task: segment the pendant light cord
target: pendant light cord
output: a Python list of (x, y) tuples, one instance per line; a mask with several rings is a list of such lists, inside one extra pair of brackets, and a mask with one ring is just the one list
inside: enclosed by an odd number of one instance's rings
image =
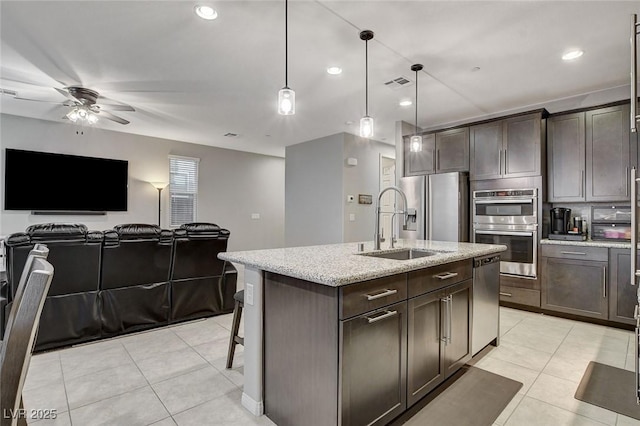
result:
[(365, 40), (365, 116), (368, 116), (368, 40)]
[(416, 90), (415, 88), (416, 93), (416, 97), (415, 116), (415, 134), (417, 137), (418, 131), (418, 127), (417, 123), (418, 119), (418, 70), (416, 70)]
[(288, 0), (285, 0), (285, 87), (288, 87)]

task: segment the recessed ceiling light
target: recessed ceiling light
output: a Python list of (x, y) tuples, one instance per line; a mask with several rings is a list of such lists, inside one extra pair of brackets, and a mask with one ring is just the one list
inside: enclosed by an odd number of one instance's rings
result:
[(409, 106), (413, 104), (413, 102), (411, 100), (407, 99), (403, 100), (402, 99), (399, 103), (400, 106)]
[(355, 123), (352, 121), (347, 121), (346, 120), (345, 125), (351, 125)]
[(338, 75), (342, 73), (342, 68), (336, 66), (332, 66), (327, 68), (327, 73), (333, 75)]
[(194, 9), (196, 14), (203, 19), (208, 20), (213, 20), (217, 18), (218, 16), (217, 11), (210, 6), (208, 5), (196, 5)]
[(576, 59), (580, 57), (584, 54), (584, 51), (583, 51), (579, 49), (575, 49), (573, 50), (567, 51), (562, 57), (563, 60), (567, 61)]

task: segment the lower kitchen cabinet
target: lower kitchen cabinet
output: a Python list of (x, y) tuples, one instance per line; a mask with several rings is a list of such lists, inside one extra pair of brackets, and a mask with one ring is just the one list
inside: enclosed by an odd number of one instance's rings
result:
[[(609, 320), (627, 324), (635, 324), (634, 315), (634, 310), (637, 303), (637, 292), (638, 286), (631, 286), (630, 261), (631, 258), (629, 249), (610, 249), (609, 254), (610, 279), (609, 306)], [(640, 257), (639, 255), (636, 262), (640, 262)]]
[[(608, 320), (607, 267), (607, 248), (591, 248), (559, 246), (542, 246), (542, 282), (541, 307), (545, 309), (587, 317)], [(553, 254), (558, 257), (549, 257), (544, 254)]]
[(408, 303), (408, 350), (407, 373), (407, 405), (411, 406), (431, 391), (471, 359), (471, 315), (472, 279), (410, 299)]
[(384, 425), (406, 410), (406, 367), (407, 333), (406, 324), (407, 302), (401, 302), (382, 309), (340, 322), (340, 335), (342, 343), (340, 376), (342, 407), (342, 425)]

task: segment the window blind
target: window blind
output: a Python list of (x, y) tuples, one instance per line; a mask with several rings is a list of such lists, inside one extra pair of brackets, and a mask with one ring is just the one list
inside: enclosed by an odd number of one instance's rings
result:
[(195, 222), (196, 220), (198, 183), (198, 170), (199, 158), (169, 156), (170, 168), (170, 226), (176, 227), (186, 223)]

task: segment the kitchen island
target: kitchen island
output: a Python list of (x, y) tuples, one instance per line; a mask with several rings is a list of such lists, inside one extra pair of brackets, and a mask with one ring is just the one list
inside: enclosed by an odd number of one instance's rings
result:
[(395, 249), (373, 250), (373, 242), (364, 242), (361, 252), (359, 243), (220, 253), (219, 258), (245, 265), (244, 344), (244, 379), (243, 406), (257, 416), (265, 412), (277, 425), (300, 424), (383, 424), (400, 414), (464, 364), (471, 356), (470, 340), (473, 258), (499, 254), (507, 246), (448, 242), (400, 240)]

